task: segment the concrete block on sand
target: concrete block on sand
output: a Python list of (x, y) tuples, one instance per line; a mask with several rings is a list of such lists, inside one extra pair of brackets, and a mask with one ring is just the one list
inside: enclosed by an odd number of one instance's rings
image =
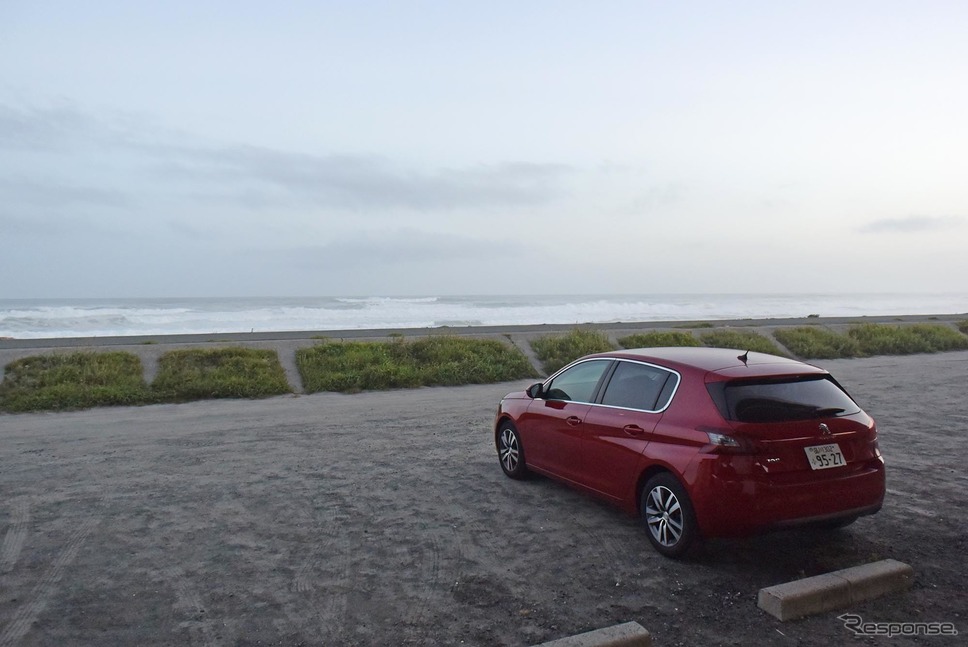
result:
[(650, 633), (636, 622), (629, 622), (604, 628), (544, 643), (536, 647), (651, 647), (652, 642)]
[(758, 595), (758, 607), (782, 621), (799, 618), (809, 615), (842, 608), (889, 593), (900, 591), (910, 586), (913, 580), (913, 570), (911, 566), (892, 559), (880, 561), (761, 589)]

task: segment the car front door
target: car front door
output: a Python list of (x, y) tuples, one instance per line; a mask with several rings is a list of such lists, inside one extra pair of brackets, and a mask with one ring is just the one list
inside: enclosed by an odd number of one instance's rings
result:
[(528, 463), (537, 468), (546, 470), (560, 477), (573, 481), (578, 479), (581, 467), (581, 447), (584, 421), (591, 407), (590, 403), (598, 390), (600, 381), (611, 361), (607, 359), (585, 360), (570, 367), (545, 384), (543, 394), (532, 403), (528, 411), (528, 425), (529, 433), (525, 448)]

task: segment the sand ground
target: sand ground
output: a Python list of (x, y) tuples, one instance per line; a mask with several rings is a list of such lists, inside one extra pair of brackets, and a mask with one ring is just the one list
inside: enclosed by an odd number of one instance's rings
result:
[[(792, 531), (752, 539), (708, 542), (684, 562), (671, 561), (653, 552), (637, 519), (543, 477), (517, 483), (504, 477), (498, 465), (490, 425), (499, 397), (524, 383), (344, 395), (328, 394), (289, 396), (260, 401), (219, 401), (48, 414), (0, 415), (0, 645), (528, 645), (634, 619), (651, 631), (656, 645), (836, 645), (854, 640), (835, 612), (782, 624), (755, 607), (759, 587), (888, 557), (912, 564), (917, 578), (911, 590), (854, 607), (865, 621), (948, 621), (967, 632), (968, 481), (964, 453), (968, 432), (968, 352), (823, 362), (878, 422), (888, 467), (888, 494), (883, 512), (836, 533)], [(893, 639), (890, 644), (955, 644), (959, 639)]]

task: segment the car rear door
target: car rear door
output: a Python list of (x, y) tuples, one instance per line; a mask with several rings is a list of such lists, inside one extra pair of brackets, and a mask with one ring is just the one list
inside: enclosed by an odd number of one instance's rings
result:
[(620, 500), (628, 497), (635, 482), (644, 451), (668, 401), (679, 375), (646, 363), (623, 360), (617, 362), (606, 383), (596, 405), (587, 413), (583, 433), (581, 483), (613, 499)]

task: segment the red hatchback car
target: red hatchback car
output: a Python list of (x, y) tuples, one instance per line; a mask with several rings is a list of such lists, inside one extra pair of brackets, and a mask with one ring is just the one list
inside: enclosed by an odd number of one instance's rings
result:
[(682, 555), (697, 538), (746, 535), (780, 527), (805, 524), (837, 528), (880, 510), (885, 492), (885, 470), (874, 422), (826, 370), (794, 360), (765, 354), (713, 348), (650, 348), (597, 354), (581, 358), (525, 391), (508, 394), (500, 403), (495, 422), (495, 440), (502, 470), (511, 478), (523, 478), (530, 470), (557, 479), (605, 498), (642, 517), (654, 548), (670, 558)]

